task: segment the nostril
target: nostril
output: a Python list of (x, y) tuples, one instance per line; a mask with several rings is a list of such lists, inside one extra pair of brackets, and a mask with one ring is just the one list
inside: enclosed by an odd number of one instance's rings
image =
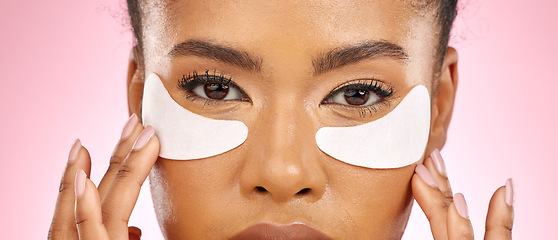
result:
[(262, 192), (267, 192), (267, 191), (264, 187), (258, 186), (254, 188), (257, 190), (255, 191), (259, 192), (264, 193)]
[[(309, 188), (306, 188), (302, 189), (295, 194), (295, 196), (299, 196), (301, 197), (310, 193), (311, 191), (311, 189)], [(254, 188), (256, 192), (263, 194), (270, 192), (264, 187), (260, 186), (257, 186)]]
[(303, 195), (307, 194), (312, 190), (309, 188), (303, 188), (305, 189), (301, 189), (297, 194), (298, 195)]

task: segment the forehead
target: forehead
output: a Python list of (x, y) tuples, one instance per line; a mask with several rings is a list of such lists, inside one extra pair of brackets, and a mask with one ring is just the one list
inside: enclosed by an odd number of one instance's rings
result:
[(416, 0), (332, 1), (316, 0), (246, 1), (214, 0), (195, 1), (189, 0), (146, 1), (142, 9), (147, 18), (144, 22), (148, 30), (151, 28), (164, 27), (166, 31), (157, 31), (168, 36), (164, 38), (187, 35), (201, 37), (212, 37), (226, 34), (228, 39), (248, 40), (246, 36), (255, 41), (265, 37), (276, 39), (296, 38), (301, 45), (305, 41), (318, 41), (327, 44), (327, 39), (334, 44), (363, 40), (373, 37), (400, 41), (404, 38), (413, 37), (417, 38), (417, 26), (421, 30), (433, 29), (434, 21), (429, 21), (426, 29), (420, 24), (420, 20), (425, 18), (423, 14), (416, 14), (431, 5), (430, 0), (424, 1)]
[(156, 56), (164, 56), (177, 44), (190, 40), (202, 40), (247, 50), (265, 58), (303, 60), (307, 62), (309, 56), (343, 46), (370, 41), (386, 41), (403, 47), (412, 61), (417, 56), (433, 58), (436, 40), (436, 22), (430, 10), (431, 0), (377, 0), (341, 1), (309, 0), (255, 1), (208, 0), (202, 1), (178, 0), (162, 1), (145, 1), (142, 7), (145, 50), (150, 58), (155, 61)]

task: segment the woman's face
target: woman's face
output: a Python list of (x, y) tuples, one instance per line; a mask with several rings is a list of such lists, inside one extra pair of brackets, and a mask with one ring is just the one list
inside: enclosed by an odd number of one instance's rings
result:
[[(164, 234), (169, 239), (222, 239), (229, 238), (251, 226), (262, 222), (284, 224), (303, 222), (336, 239), (390, 239), (401, 238), (413, 203), (409, 182), (416, 165), (393, 169), (371, 169), (349, 165), (327, 155), (317, 147), (315, 135), (318, 128), (352, 126), (371, 122), (389, 113), (415, 85), (425, 85), (431, 93), (438, 36), (434, 18), (409, 1), (378, 0), (374, 1), (198, 1), (146, 1), (142, 6), (144, 54), (144, 73), (157, 73), (174, 100), (190, 111), (209, 118), (242, 121), (250, 131), (245, 142), (237, 148), (213, 157), (188, 161), (178, 161), (159, 158), (150, 175), (154, 205)], [(188, 80), (196, 74), (206, 80), (212, 76), (232, 83), (214, 85), (201, 83), (188, 89), (178, 86), (183, 77)], [(142, 94), (130, 94), (131, 111), (137, 111)], [(131, 90), (141, 93), (142, 87), (140, 73), (131, 84)], [(432, 134), (427, 150), (441, 146)], [(339, 87), (352, 84), (358, 87), (335, 92)], [(432, 117), (431, 128), (436, 129), (436, 116)]]

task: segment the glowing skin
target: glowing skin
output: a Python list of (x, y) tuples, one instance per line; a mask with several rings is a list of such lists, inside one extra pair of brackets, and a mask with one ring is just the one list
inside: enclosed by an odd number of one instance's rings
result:
[[(129, 61), (128, 88), (129, 111), (149, 122), (166, 114), (186, 113), (165, 124), (204, 123), (222, 125), (222, 120), (236, 121), (246, 125), (250, 132), (236, 143), (209, 154), (203, 160), (175, 161), (159, 156), (160, 143), (152, 127), (135, 124), (131, 134), (119, 141), (110, 160), (110, 165), (98, 188), (84, 175), (90, 175), (91, 160), (86, 148), (71, 152), (62, 183), (48, 239), (87, 239), (116, 239), (139, 238), (140, 230), (127, 224), (143, 182), (149, 174), (154, 206), (164, 239), (400, 239), (404, 231), (414, 198), (429, 219), (434, 239), (474, 239), (472, 225), (468, 218), (466, 202), (461, 194), (453, 195), (444, 171), (435, 170), (444, 162), (435, 152), (421, 164), (385, 169), (366, 168), (342, 162), (321, 151), (316, 140), (316, 132), (323, 127), (334, 127), (341, 131), (368, 128), (363, 135), (376, 139), (392, 137), (393, 130), (380, 136), (373, 136), (398, 121), (421, 120), (423, 125), (410, 128), (409, 138), (424, 138), (429, 129), (426, 154), (443, 147), (451, 115), (457, 80), (457, 54), (451, 47), (438, 53), (439, 43), (436, 1), (408, 0), (355, 0), (351, 1), (325, 0), (245, 1), (212, 0), (140, 0), (137, 7), (142, 12), (133, 24), (139, 39)], [(487, 239), (510, 239), (513, 220), (513, 188), (510, 183), (495, 192), (487, 216)], [(200, 133), (206, 136), (192, 137), (187, 145), (178, 139), (176, 144), (188, 151), (196, 147), (198, 139), (220, 145), (230, 140), (210, 129), (189, 129), (179, 134)], [(149, 100), (154, 77), (145, 78), (145, 73), (156, 73), (160, 78), (155, 81), (160, 96), (166, 97), (162, 104)], [(405, 100), (421, 108), (422, 116), (397, 116), (402, 110), (412, 109)], [(416, 151), (393, 161), (397, 162), (414, 161), (420, 154)], [(339, 145), (361, 147), (364, 140), (347, 139)], [(156, 112), (156, 107), (163, 107), (171, 101), (173, 109)], [(392, 151), (410, 151), (390, 146)], [(163, 132), (171, 128), (157, 126)], [(418, 96), (412, 89), (418, 85)]]
[[(406, 166), (416, 162), (420, 159), (424, 152), (428, 138), (430, 117), (430, 99), (428, 91), (424, 86), (420, 85), (413, 88), (395, 109), (380, 119), (366, 124), (352, 127), (324, 127), (317, 131), (316, 140), (318, 147), (327, 154), (348, 164), (370, 168), (396, 168)], [(167, 159), (180, 160), (190, 160), (211, 157), (228, 151), (240, 145), (246, 140), (248, 129), (242, 122), (237, 121), (209, 119), (191, 112), (181, 106), (173, 100), (156, 74), (150, 74), (145, 82), (142, 106), (142, 116), (144, 125), (151, 125), (156, 131), (161, 145), (159, 156)], [(398, 151), (405, 148), (407, 151)]]
[(382, 118), (366, 124), (350, 127), (326, 127), (319, 129), (316, 135), (316, 141), (319, 148), (327, 154), (339, 160), (349, 164), (369, 168), (397, 168), (409, 165), (422, 159), (428, 139), (430, 127), (430, 96), (426, 87), (419, 85), (412, 89), (396, 108)]
[[(303, 222), (335, 239), (399, 239), (404, 231), (413, 201), (410, 184), (415, 165), (392, 169), (373, 169), (355, 166), (340, 161), (322, 152), (316, 142), (316, 132), (322, 127), (351, 127), (375, 121), (390, 113), (414, 86), (424, 85), (432, 95), (430, 130), (426, 153), (443, 146), (453, 100), (452, 78), (446, 66), (435, 66), (437, 42), (436, 22), (432, 13), (414, 2), (386, 0), (328, 1), (321, 0), (255, 1), (182, 0), (170, 1), (142, 1), (142, 60), (131, 63), (129, 83), (129, 109), (140, 116), (146, 73), (156, 73), (172, 98), (181, 106), (196, 114), (211, 119), (240, 121), (248, 127), (249, 133), (244, 143), (224, 153), (201, 160), (179, 161), (159, 158), (149, 174), (154, 205), (162, 231), (167, 239), (227, 239), (255, 224), (266, 222), (281, 224)], [(227, 100), (208, 100), (177, 87), (180, 79), (195, 72), (203, 74), (207, 70), (229, 78), (246, 93), (251, 101)], [(390, 54), (359, 58), (346, 64), (323, 71), (315, 71), (318, 60), (330, 51), (384, 40), (401, 47), (405, 53), (401, 58)], [(343, 102), (328, 102), (323, 99), (340, 85), (364, 81), (368, 84), (373, 78), (394, 89), (393, 96), (379, 98), (369, 106), (349, 106)], [(255, 65), (224, 61), (234, 59), (223, 55), (232, 51), (206, 51), (207, 47), (197, 48), (187, 45), (179, 51), (173, 51), (179, 44), (198, 41), (239, 52), (241, 57), (249, 56)], [(435, 69), (446, 69), (441, 76), (439, 91), (432, 88), (437, 80)]]
[(203, 158), (214, 156), (228, 151), (242, 144), (246, 139), (248, 132), (246, 125), (238, 121), (209, 119), (191, 112), (184, 108), (174, 101), (165, 88), (160, 79), (156, 74), (150, 74), (146, 80), (144, 90), (142, 105), (142, 115), (144, 126), (151, 125), (155, 130), (160, 142), (160, 151), (159, 156), (167, 159), (180, 160), (187, 160)]

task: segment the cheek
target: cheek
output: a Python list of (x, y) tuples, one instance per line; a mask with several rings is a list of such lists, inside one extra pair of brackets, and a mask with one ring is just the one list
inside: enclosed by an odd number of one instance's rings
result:
[(365, 236), (393, 236), (388, 239), (399, 239), (405, 228), (409, 216), (413, 201), (410, 183), (410, 180), (414, 172), (414, 165), (396, 169), (385, 170), (369, 169), (350, 166), (341, 163), (335, 169), (335, 176), (331, 176), (330, 181), (330, 186), (341, 204), (350, 215), (359, 232)]
[[(229, 200), (236, 197), (234, 179), (236, 167), (224, 158), (212, 158), (200, 160), (184, 161), (167, 160), (159, 158), (150, 174), (151, 190), (156, 214), (164, 234), (169, 239), (202, 239), (207, 237), (210, 225), (214, 230), (216, 220), (223, 218), (222, 208), (227, 205)], [(220, 236), (217, 232), (211, 232), (215, 236)], [(222, 225), (219, 229), (225, 229)]]
[[(164, 234), (169, 239), (201, 239), (218, 236), (225, 238), (232, 232), (239, 231), (238, 227), (254, 218), (258, 212), (269, 210), (271, 205), (243, 197), (240, 193), (237, 177), (241, 166), (236, 165), (232, 159), (221, 156), (202, 160), (186, 161), (158, 160), (151, 173), (150, 178), (155, 209)], [(352, 235), (355, 239), (373, 236), (389, 236), (394, 239), (400, 238), (406, 225), (412, 204), (412, 197), (410, 189), (410, 179), (414, 171), (414, 166), (388, 170), (375, 170), (351, 166), (333, 159), (327, 160), (323, 159), (329, 180), (327, 193), (318, 201), (313, 203), (314, 207), (308, 208), (302, 207), (300, 213), (307, 213), (328, 221), (339, 237)]]

